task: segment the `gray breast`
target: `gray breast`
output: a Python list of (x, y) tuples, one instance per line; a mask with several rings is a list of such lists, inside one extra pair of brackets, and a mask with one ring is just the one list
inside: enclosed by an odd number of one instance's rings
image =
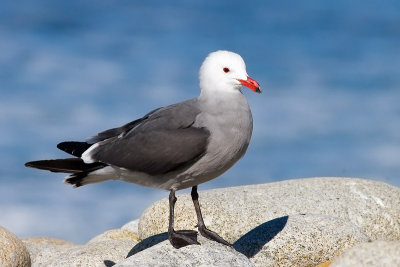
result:
[[(217, 177), (227, 170), (243, 156), (246, 151), (250, 141), (252, 133), (252, 115), (247, 101), (241, 93), (240, 96), (236, 95), (235, 99), (225, 99), (219, 103), (212, 103), (213, 109), (209, 103), (203, 103), (202, 111), (196, 119), (196, 126), (201, 127), (207, 127), (211, 133), (209, 139), (207, 150), (204, 156), (190, 168), (178, 177), (179, 184), (176, 185), (177, 189), (185, 188), (208, 181)], [(216, 105), (219, 108), (215, 109)]]

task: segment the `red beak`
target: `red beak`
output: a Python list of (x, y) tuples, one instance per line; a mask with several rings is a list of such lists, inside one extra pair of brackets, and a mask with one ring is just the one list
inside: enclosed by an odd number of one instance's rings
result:
[(261, 93), (261, 91), (258, 83), (254, 80), (249, 77), (248, 76), (246, 81), (244, 80), (238, 79), (238, 80), (242, 85), (247, 87), (254, 91), (254, 92)]

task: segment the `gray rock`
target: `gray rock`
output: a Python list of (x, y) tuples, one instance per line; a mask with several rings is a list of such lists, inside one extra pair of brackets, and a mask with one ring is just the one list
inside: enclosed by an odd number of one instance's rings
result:
[(373, 267), (377, 266), (384, 267), (400, 266), (400, 241), (372, 241), (374, 242), (365, 243), (357, 245), (345, 252), (336, 259), (333, 262), (329, 267), (343, 267), (358, 266)]
[(126, 230), (128, 230), (132, 232), (137, 234), (138, 236), (138, 229), (139, 219), (134, 219), (136, 220), (133, 220), (125, 224), (121, 227), (121, 229)]
[(152, 237), (150, 241), (148, 240), (141, 241), (147, 244), (138, 244), (137, 252), (124, 260), (115, 265), (115, 267), (130, 266), (143, 266), (141, 267), (152, 266), (203, 266), (254, 266), (247, 257), (231, 248), (209, 240), (199, 236), (198, 240), (202, 245), (192, 245), (177, 249), (173, 248), (167, 239), (167, 234), (156, 237)]
[(22, 241), (15, 235), (6, 229), (0, 226), (0, 266), (7, 266), (14, 267), (19, 266), (23, 267), (27, 266), (31, 266), (31, 261), (29, 253)]
[(96, 266), (113, 266), (117, 262), (125, 259), (131, 250), (137, 243), (136, 241), (123, 239), (117, 240), (110, 240), (99, 242), (95, 242), (82, 246), (77, 247), (70, 249), (54, 258), (48, 261), (36, 266), (56, 266), (60, 267), (79, 266), (83, 267)]
[[(264, 184), (219, 189), (200, 192), (200, 201), (206, 226), (213, 230), (230, 242), (234, 242), (241, 237), (256, 227), (271, 220), (288, 215), (305, 213), (322, 214), (339, 217), (352, 222), (358, 226), (369, 236), (374, 240), (378, 239), (391, 240), (400, 240), (400, 188), (382, 182), (364, 179), (350, 178), (307, 178)], [(167, 231), (168, 225), (168, 202), (166, 198), (151, 205), (142, 215), (139, 222), (139, 238), (143, 239)], [(194, 229), (197, 222), (192, 202), (189, 194), (178, 196), (175, 212), (175, 229)]]
[(91, 239), (88, 243), (88, 244), (110, 240), (118, 240), (122, 239), (131, 240), (138, 242), (140, 241), (137, 234), (129, 230), (125, 229), (111, 229)]
[(295, 215), (287, 216), (272, 220), (260, 225), (242, 237), (234, 243), (234, 248), (251, 259), (255, 266), (315, 266), (333, 258), (339, 255), (349, 248), (359, 243), (368, 241), (369, 237), (357, 226), (340, 218), (323, 215), (313, 215)]
[(66, 252), (74, 248), (81, 247), (81, 246), (62, 240), (52, 238), (42, 237), (34, 237), (32, 238), (26, 238), (22, 239), (22, 241), (28, 250), (32, 261), (32, 266), (45, 266), (42, 264), (58, 257), (61, 254)]

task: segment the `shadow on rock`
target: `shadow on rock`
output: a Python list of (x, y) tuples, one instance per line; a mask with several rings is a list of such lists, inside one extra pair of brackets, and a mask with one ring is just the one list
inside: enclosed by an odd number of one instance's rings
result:
[(270, 221), (264, 223), (256, 227), (244, 235), (233, 244), (234, 249), (241, 253), (250, 258), (257, 254), (262, 248), (262, 247), (278, 234), (285, 226), (288, 220), (288, 215), (283, 217), (277, 218)]
[(133, 247), (129, 252), (127, 256), (127, 258), (135, 254), (164, 241), (168, 239), (168, 233), (162, 233), (147, 238), (143, 240)]
[[(244, 235), (233, 244), (234, 249), (248, 257), (252, 257), (260, 251), (264, 245), (277, 235), (285, 226), (288, 220), (288, 216), (284, 216), (264, 223), (256, 227)], [(133, 247), (128, 253), (127, 258), (135, 254), (160, 243), (168, 239), (168, 233), (162, 233), (147, 238), (143, 240)]]
[(107, 267), (111, 267), (115, 265), (116, 263), (110, 260), (104, 260), (104, 265)]

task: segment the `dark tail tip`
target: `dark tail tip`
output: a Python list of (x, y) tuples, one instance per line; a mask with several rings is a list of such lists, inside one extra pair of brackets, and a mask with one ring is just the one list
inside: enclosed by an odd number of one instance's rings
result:
[(25, 167), (26, 167), (38, 169), (51, 171), (54, 172), (68, 172), (70, 171), (65, 169), (57, 167), (57, 162), (61, 161), (63, 160), (40, 160), (36, 161), (32, 161), (24, 163)]
[(24, 166), (44, 170), (48, 170), (54, 172), (76, 173), (81, 172), (85, 172), (87, 173), (106, 166), (107, 165), (99, 162), (88, 164), (84, 163), (82, 159), (78, 158), (68, 158), (64, 159), (44, 160), (26, 162)]
[(67, 184), (73, 185), (75, 187), (79, 187), (83, 185), (82, 183), (84, 179), (87, 175), (89, 173), (85, 172), (77, 172), (79, 173), (74, 173), (68, 176), (67, 179), (64, 180), (64, 183)]
[(33, 168), (32, 162), (27, 162), (23, 165), (26, 167), (30, 167)]

